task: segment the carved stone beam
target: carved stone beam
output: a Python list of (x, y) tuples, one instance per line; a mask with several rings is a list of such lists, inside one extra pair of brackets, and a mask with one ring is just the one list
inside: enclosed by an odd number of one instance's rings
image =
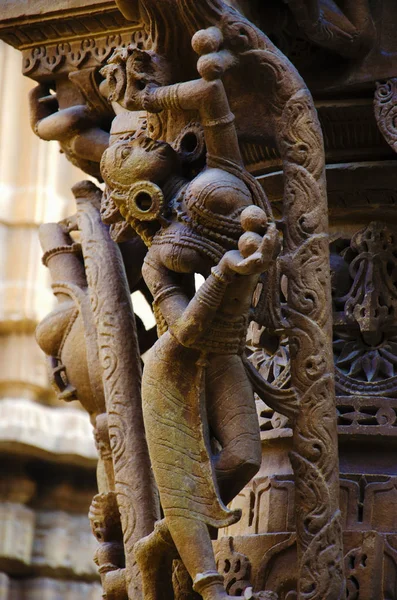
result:
[(131, 43), (137, 24), (133, 24), (124, 18), (112, 0), (88, 0), (84, 2), (77, 0), (60, 0), (50, 8), (48, 3), (43, 0), (16, 0), (11, 3), (4, 0), (0, 1), (0, 39), (21, 51), (23, 62), (23, 74), (41, 82), (53, 80), (82, 68), (100, 67), (104, 64), (115, 48)]

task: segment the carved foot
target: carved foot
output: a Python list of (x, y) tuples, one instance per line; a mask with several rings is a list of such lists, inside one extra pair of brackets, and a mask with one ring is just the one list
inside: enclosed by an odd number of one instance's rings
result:
[[(209, 572), (199, 574), (195, 579), (193, 589), (202, 596), (203, 600), (235, 600), (237, 596), (231, 596), (227, 594), (224, 588), (224, 577), (215, 571), (207, 571)], [(267, 591), (253, 592), (252, 587), (249, 587), (244, 590), (244, 596), (245, 600), (278, 600), (278, 596), (275, 592)]]

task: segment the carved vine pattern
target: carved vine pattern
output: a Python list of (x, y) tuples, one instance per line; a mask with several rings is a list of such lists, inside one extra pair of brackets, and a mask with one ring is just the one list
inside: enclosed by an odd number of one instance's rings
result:
[(63, 67), (73, 70), (79, 69), (88, 64), (99, 67), (105, 64), (108, 59), (116, 48), (124, 47), (132, 43), (139, 46), (145, 41), (146, 37), (142, 31), (114, 33), (105, 37), (98, 38), (92, 37), (87, 38), (77, 41), (70, 41), (60, 42), (54, 45), (43, 45), (24, 50), (23, 55), (23, 75), (38, 77), (37, 76), (47, 72), (56, 73)]
[(288, 305), (285, 309), (291, 356), (291, 383), (300, 394), (300, 406), (294, 425), (294, 450), (291, 457), (296, 478), (296, 511), (300, 568), (298, 597), (308, 599), (343, 598), (344, 594), (340, 514), (338, 506), (338, 463), (333, 372), (331, 304), (327, 226), (327, 201), (325, 188), (324, 155), (321, 131), (311, 97), (300, 77), (292, 66), (286, 67), (286, 60), (268, 41), (265, 36), (261, 36), (262, 47), (256, 50), (260, 67), (270, 73), (273, 83), (273, 116), (276, 123), (277, 143), (283, 162), (285, 182), (284, 203), (284, 218), (286, 229), (284, 254), (281, 260), (281, 267), (288, 280)]
[[(159, 518), (144, 431), (140, 394), (140, 360), (133, 313), (121, 257), (118, 247), (110, 238), (107, 227), (103, 224), (100, 217), (97, 189), (94, 194), (87, 181), (83, 186), (75, 189), (79, 226), (92, 310), (96, 326), (100, 360), (103, 370), (103, 380), (115, 477), (115, 486), (122, 525), (125, 551), (128, 595), (132, 598), (140, 593), (140, 577), (133, 551), (134, 543), (151, 532), (155, 521)], [(112, 290), (111, 294), (103, 293), (109, 285)], [(132, 456), (139, 456), (139, 460), (131, 460)]]

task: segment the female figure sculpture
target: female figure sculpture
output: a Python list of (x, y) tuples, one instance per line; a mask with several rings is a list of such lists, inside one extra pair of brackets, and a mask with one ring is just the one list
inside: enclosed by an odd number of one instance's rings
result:
[[(244, 170), (229, 104), (220, 78), (209, 78), (163, 87), (148, 86), (136, 95), (136, 106), (154, 112), (171, 107), (197, 112), (204, 128), (207, 153), (206, 166), (191, 182), (183, 178), (178, 156), (170, 145), (142, 136), (113, 144), (103, 155), (101, 169), (111, 199), (149, 246), (142, 274), (152, 293), (160, 337), (148, 354), (143, 372), (142, 393), (145, 426), (150, 455), (168, 530), (193, 581), (194, 589), (206, 599), (226, 597), (221, 576), (217, 573), (208, 526), (221, 528), (238, 520), (240, 514), (225, 507), (257, 472), (261, 461), (261, 445), (252, 387), (242, 358), (252, 296), (260, 274), (270, 266), (278, 251), (278, 234), (265, 195), (255, 180)], [(219, 31), (213, 28), (195, 35), (193, 43), (198, 51), (216, 47)], [(206, 279), (198, 291), (194, 291), (194, 273), (201, 273)]]

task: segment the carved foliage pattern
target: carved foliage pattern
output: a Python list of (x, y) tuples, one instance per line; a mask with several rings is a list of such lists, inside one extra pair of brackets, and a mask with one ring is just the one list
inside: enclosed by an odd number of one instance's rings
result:
[(320, 127), (310, 94), (295, 70), (265, 36), (245, 22), (231, 19), (225, 27), (233, 30), (236, 44), (241, 44), (241, 57), (255, 62), (255, 68), (266, 80), (266, 89), (270, 90), (266, 98), (273, 121), (277, 147), (283, 163), (285, 187), (284, 192), (284, 221), (286, 225), (284, 239), (284, 254), (281, 258), (281, 271), (288, 280), (288, 300), (283, 312), (284, 324), (288, 332), (291, 363), (291, 384), (298, 394), (300, 402), (298, 414), (294, 423), (294, 450), (291, 457), (295, 475), (298, 554), (300, 565), (298, 597), (313, 600), (342, 598), (344, 593), (340, 514), (338, 510), (338, 464), (332, 346), (331, 299), (327, 229), (328, 212), (325, 185), (323, 140)]
[[(103, 378), (115, 477), (115, 486), (122, 524), (126, 557), (128, 591), (131, 598), (140, 586), (138, 570), (132, 549), (136, 541), (151, 532), (154, 522), (158, 516), (153, 484), (151, 477), (140, 403), (140, 363), (131, 305), (118, 247), (110, 240), (107, 228), (101, 222), (98, 208), (93, 203), (97, 190), (91, 192), (91, 200), (83, 197), (88, 193), (83, 189), (82, 198), (77, 198), (79, 228), (82, 234), (82, 244), (92, 309), (96, 324), (100, 359), (104, 374)], [(111, 294), (104, 293), (108, 285), (112, 290)], [(130, 461), (132, 455), (139, 456), (139, 460)], [(139, 511), (134, 509), (139, 505)]]
[(115, 33), (101, 38), (90, 37), (77, 41), (64, 41), (54, 45), (40, 45), (23, 51), (23, 74), (33, 77), (57, 73), (62, 69), (66, 69), (67, 71), (79, 69), (83, 67), (99, 67), (105, 64), (107, 60), (115, 49), (127, 46), (132, 43), (139, 45), (143, 43), (145, 37), (142, 31), (137, 31), (132, 33), (128, 32)]
[(396, 153), (397, 151), (397, 78), (392, 78), (384, 82), (377, 83), (374, 101), (375, 117), (379, 128), (384, 138)]
[(291, 358), (291, 383), (300, 393), (300, 410), (294, 426), (294, 451), (291, 458), (295, 473), (297, 522), (298, 546), (300, 553), (300, 597), (310, 599), (343, 598), (343, 576), (340, 515), (338, 509), (338, 465), (333, 374), (333, 359), (331, 349), (331, 315), (327, 218), (322, 141), (320, 130), (309, 95), (299, 91), (285, 106), (280, 124), (281, 128), (280, 144), (284, 158), (284, 172), (286, 184), (284, 203), (285, 218), (287, 222), (286, 247), (283, 268), (288, 280), (288, 307), (285, 311), (289, 324), (289, 342)]

